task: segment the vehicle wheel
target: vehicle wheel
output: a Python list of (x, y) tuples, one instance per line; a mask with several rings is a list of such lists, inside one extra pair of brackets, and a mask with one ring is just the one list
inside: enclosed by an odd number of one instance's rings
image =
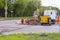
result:
[(52, 24), (55, 24), (56, 21), (55, 20), (51, 20)]

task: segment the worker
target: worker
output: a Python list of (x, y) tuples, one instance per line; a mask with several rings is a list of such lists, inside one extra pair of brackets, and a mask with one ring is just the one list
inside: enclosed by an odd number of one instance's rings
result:
[(24, 18), (22, 16), (21, 23), (24, 24)]
[(36, 24), (37, 16), (36, 14), (34, 17), (34, 24)]
[(26, 23), (30, 24), (29, 23), (30, 19), (28, 17), (26, 20)]
[(57, 19), (58, 24), (60, 24), (60, 15)]
[(59, 34), (60, 32), (60, 16), (59, 17), (58, 15), (57, 22), (59, 26)]
[(34, 11), (34, 15), (32, 16), (37, 15), (38, 16), (40, 11), (38, 10), (40, 9), (38, 9)]

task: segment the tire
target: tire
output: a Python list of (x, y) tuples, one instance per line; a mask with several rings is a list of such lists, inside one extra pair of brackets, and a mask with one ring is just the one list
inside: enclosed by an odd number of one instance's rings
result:
[(52, 20), (52, 24), (55, 24), (55, 20)]

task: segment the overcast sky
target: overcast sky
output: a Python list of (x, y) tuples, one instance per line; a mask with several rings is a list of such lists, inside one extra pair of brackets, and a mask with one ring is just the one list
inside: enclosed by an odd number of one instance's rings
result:
[(41, 0), (42, 4), (42, 6), (49, 6), (58, 7), (60, 10), (60, 0)]

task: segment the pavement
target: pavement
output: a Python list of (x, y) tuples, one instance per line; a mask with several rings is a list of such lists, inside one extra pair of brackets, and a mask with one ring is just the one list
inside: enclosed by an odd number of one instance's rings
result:
[(0, 34), (6, 34), (19, 33), (59, 33), (60, 30), (59, 27), (60, 29), (59, 25), (56, 24), (54, 25), (49, 26), (45, 25), (46, 26), (42, 25), (44, 26), (38, 25), (22, 25), (20, 21), (21, 20), (6, 20), (4, 21), (0, 21)]

